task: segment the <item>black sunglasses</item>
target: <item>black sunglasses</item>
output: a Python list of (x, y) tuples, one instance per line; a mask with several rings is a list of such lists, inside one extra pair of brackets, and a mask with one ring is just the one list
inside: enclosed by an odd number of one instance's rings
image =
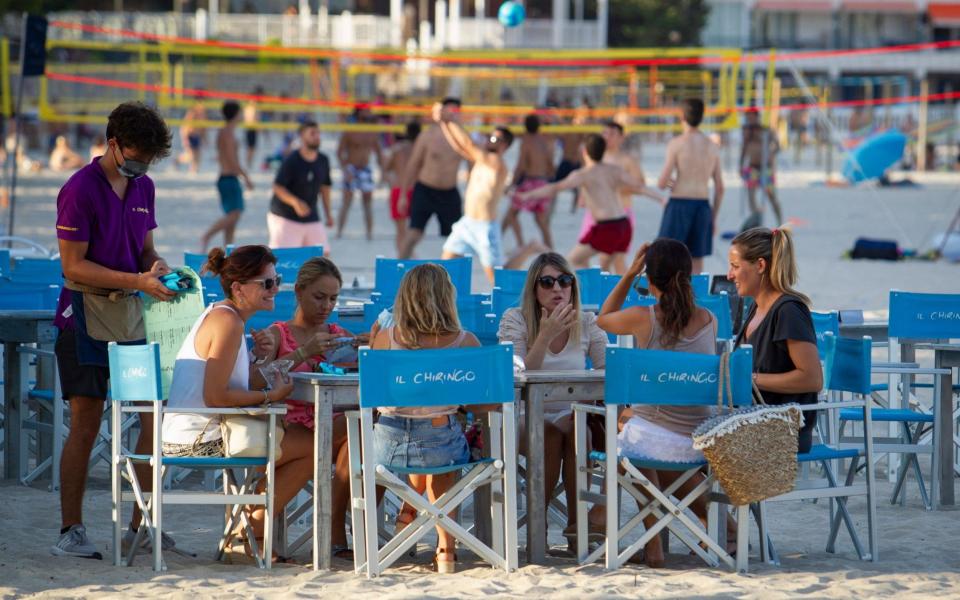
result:
[(553, 289), (556, 282), (559, 283), (561, 288), (568, 288), (574, 283), (574, 276), (567, 274), (563, 274), (557, 277), (549, 276), (542, 276), (537, 279), (537, 282), (542, 289)]
[(277, 274), (274, 278), (256, 279), (252, 279), (245, 282), (244, 283), (256, 282), (261, 284), (264, 290), (269, 291), (275, 286), (279, 289), (281, 285), (282, 278), (280, 274)]

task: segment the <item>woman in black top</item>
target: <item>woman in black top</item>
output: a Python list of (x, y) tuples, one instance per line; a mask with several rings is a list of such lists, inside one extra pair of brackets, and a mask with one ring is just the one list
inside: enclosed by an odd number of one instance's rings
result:
[[(752, 344), (754, 352), (754, 380), (767, 404), (815, 404), (824, 381), (816, 344), (816, 335), (809, 308), (810, 299), (792, 288), (798, 277), (791, 234), (785, 229), (752, 228), (739, 234), (733, 241), (729, 253), (729, 279), (734, 282), (739, 295), (752, 297), (755, 301), (736, 343)], [(805, 412), (797, 450), (802, 453), (810, 450), (817, 412)]]

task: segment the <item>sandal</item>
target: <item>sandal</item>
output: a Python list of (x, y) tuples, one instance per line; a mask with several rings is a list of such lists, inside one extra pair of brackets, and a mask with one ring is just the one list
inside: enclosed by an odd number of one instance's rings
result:
[[(433, 566), (435, 571), (439, 574), (452, 574), (456, 572), (457, 556), (454, 550), (438, 548), (433, 560)], [(452, 560), (440, 560), (440, 554), (452, 555)]]
[[(588, 522), (588, 545), (594, 543), (604, 543), (606, 535), (606, 529), (605, 525)], [(573, 524), (568, 526), (562, 531), (567, 540), (569, 548), (576, 548), (577, 540), (577, 525)]]

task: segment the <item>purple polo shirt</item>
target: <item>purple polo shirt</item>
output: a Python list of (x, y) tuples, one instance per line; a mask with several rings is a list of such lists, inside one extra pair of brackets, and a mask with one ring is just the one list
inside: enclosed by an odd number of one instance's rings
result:
[[(100, 164), (99, 157), (72, 175), (58, 193), (56, 230), (58, 239), (88, 243), (86, 259), (113, 270), (131, 273), (140, 273), (140, 261), (147, 233), (157, 227), (155, 216), (155, 189), (153, 181), (147, 176), (129, 180), (124, 198), (120, 199), (113, 190)], [(55, 325), (61, 328), (73, 328), (73, 318), (62, 315), (71, 302), (71, 291), (64, 287), (59, 298)]]

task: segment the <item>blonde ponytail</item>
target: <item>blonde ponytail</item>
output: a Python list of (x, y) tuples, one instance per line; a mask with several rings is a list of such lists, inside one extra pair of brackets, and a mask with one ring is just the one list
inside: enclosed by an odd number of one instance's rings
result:
[(753, 228), (743, 232), (734, 238), (733, 245), (737, 246), (741, 256), (749, 262), (755, 262), (762, 258), (768, 263), (767, 276), (772, 288), (778, 292), (795, 296), (800, 299), (809, 307), (811, 303), (810, 298), (793, 288), (798, 280), (798, 273), (792, 236), (788, 228), (780, 227), (772, 230), (764, 228)]

